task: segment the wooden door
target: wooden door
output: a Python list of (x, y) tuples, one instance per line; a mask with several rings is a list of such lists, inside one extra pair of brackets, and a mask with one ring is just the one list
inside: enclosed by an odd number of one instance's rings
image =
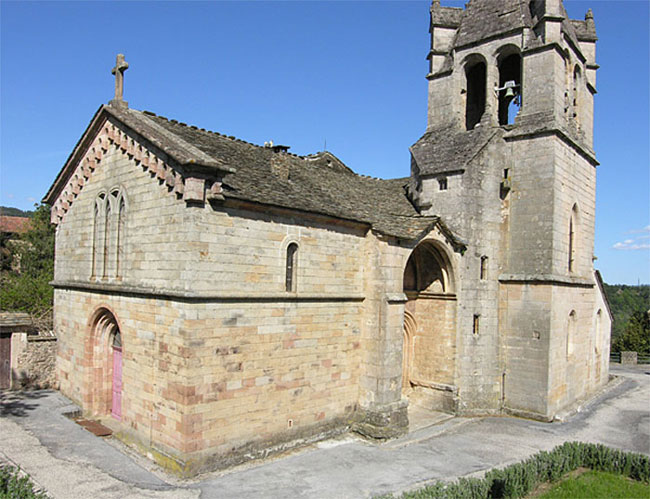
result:
[(0, 335), (0, 389), (6, 389), (10, 388), (11, 378), (11, 334), (7, 334), (5, 335)]
[(122, 349), (119, 347), (113, 346), (113, 367), (112, 390), (112, 402), (111, 413), (114, 418), (121, 420), (121, 409), (122, 387)]

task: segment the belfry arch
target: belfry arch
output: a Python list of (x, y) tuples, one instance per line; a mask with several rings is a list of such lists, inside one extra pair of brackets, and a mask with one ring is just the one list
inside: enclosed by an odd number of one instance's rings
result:
[(92, 415), (104, 416), (110, 415), (121, 421), (122, 416), (122, 376), (123, 338), (119, 323), (114, 313), (108, 307), (99, 307), (90, 317), (88, 324), (89, 333), (86, 337), (85, 353), (87, 370), (85, 374), (85, 398), (84, 405)]
[(403, 289), (407, 297), (405, 308), (403, 359), (403, 391), (412, 403), (428, 409), (449, 412), (455, 412), (456, 325), (456, 310), (455, 277), (451, 260), (445, 248), (438, 241), (424, 241), (417, 246), (408, 258), (404, 271)]

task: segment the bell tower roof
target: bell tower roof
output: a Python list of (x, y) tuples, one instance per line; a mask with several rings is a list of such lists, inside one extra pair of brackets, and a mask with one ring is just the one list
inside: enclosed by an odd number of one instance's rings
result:
[[(465, 8), (447, 7), (441, 5), (439, 0), (433, 0), (431, 7), (431, 27), (443, 27), (456, 29), (456, 35), (453, 44), (453, 48), (458, 49), (480, 43), (505, 34), (527, 28), (533, 30), (545, 18), (555, 17), (561, 20), (562, 32), (577, 46), (579, 40), (595, 41), (595, 30), (593, 26), (593, 19), (586, 17), (585, 21), (574, 21), (570, 19), (561, 0), (554, 0), (547, 5), (541, 0), (471, 0), (467, 3)], [(555, 10), (551, 4), (556, 5)]]
[(530, 2), (523, 0), (471, 0), (467, 6), (460, 25), (455, 43), (456, 48), (467, 46), (508, 32), (526, 27), (532, 28), (533, 22), (531, 15), (531, 10), (528, 5)]

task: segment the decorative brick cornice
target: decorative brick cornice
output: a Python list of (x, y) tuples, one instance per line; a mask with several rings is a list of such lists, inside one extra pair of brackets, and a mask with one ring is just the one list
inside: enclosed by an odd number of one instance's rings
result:
[(113, 112), (109, 112), (108, 108), (102, 107), (95, 116), (43, 201), (52, 205), (51, 222), (57, 224), (63, 219), (73, 202), (112, 149), (126, 156), (166, 187), (172, 193), (190, 203), (203, 203), (207, 200), (212, 201), (219, 201), (223, 200), (220, 170), (209, 171), (200, 164), (193, 162), (187, 165), (181, 165), (169, 154), (153, 143), (150, 139), (121, 121)]
[(155, 151), (135, 139), (116, 120), (106, 119), (81, 158), (66, 185), (53, 203), (51, 213), (51, 222), (57, 224), (61, 221), (80, 192), (112, 148), (132, 159), (153, 177), (163, 183), (179, 197), (183, 197), (185, 180), (181, 174), (172, 167), (169, 160), (164, 157), (165, 155)]

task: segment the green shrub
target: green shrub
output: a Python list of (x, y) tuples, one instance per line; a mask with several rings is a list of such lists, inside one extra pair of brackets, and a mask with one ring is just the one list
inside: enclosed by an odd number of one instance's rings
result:
[(488, 499), (524, 497), (530, 493), (541, 483), (556, 481), (568, 473), (580, 467), (584, 467), (599, 471), (612, 472), (646, 483), (650, 482), (650, 458), (644, 455), (626, 452), (601, 445), (578, 442), (568, 442), (548, 452), (543, 451), (523, 461), (504, 468), (489, 471), (483, 479), (462, 478), (452, 483), (437, 482), (432, 485), (411, 493), (406, 493), (401, 497), (417, 499), (431, 498), (452, 499)]
[(34, 491), (34, 486), (27, 476), (20, 477), (18, 468), (8, 465), (0, 465), (0, 499), (45, 499), (48, 497), (43, 493)]

